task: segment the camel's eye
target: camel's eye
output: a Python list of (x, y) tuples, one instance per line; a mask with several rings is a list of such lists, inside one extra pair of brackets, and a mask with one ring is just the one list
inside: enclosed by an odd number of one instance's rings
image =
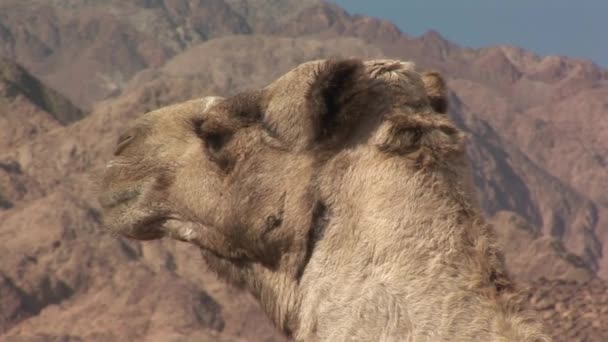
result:
[(224, 131), (217, 131), (207, 130), (204, 124), (196, 125), (196, 133), (200, 139), (204, 142), (207, 148), (213, 152), (219, 152), (226, 144), (230, 139), (232, 135), (228, 132)]
[(221, 149), (230, 139), (233, 134), (234, 130), (229, 128), (230, 126), (225, 125), (221, 120), (211, 118), (206, 120), (196, 120), (194, 123), (195, 130), (197, 135), (203, 140), (207, 143), (210, 148)]
[(204, 123), (196, 124), (196, 132), (199, 137), (204, 143), (208, 153), (209, 159), (216, 163), (223, 171), (227, 172), (231, 170), (233, 165), (233, 160), (228, 152), (224, 148), (232, 137), (232, 133), (226, 130), (218, 129), (218, 127), (212, 127), (215, 129), (210, 129), (211, 125)]
[(202, 136), (208, 148), (214, 152), (219, 152), (225, 145), (226, 144), (230, 137), (225, 134), (215, 133), (207, 133)]

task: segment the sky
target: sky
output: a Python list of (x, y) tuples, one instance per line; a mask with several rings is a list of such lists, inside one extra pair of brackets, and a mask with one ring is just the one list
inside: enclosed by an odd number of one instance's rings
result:
[(361, 14), (391, 20), (407, 35), (418, 36), (431, 29), (437, 31), (445, 38), (462, 46), (476, 48), (504, 44), (519, 46), (540, 55), (561, 55), (590, 59), (604, 67), (608, 67), (608, 0), (329, 0), (342, 7), (352, 14)]

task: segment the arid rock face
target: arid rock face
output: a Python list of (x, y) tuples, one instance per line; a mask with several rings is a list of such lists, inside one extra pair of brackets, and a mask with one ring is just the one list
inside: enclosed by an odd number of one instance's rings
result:
[(15, 341), (282, 341), (252, 298), (219, 282), (206, 268), (193, 247), (169, 241), (139, 244), (102, 233), (94, 192), (94, 177), (109, 155), (120, 130), (130, 119), (159, 106), (211, 94), (226, 95), (262, 86), (303, 61), (320, 58), (357, 56), (364, 59), (387, 57), (414, 60), (420, 67), (437, 69), (449, 77), (453, 118), (469, 137), (468, 147), (482, 204), (503, 243), (511, 273), (528, 288), (527, 302), (538, 311), (557, 341), (604, 341), (608, 339), (607, 285), (608, 259), (601, 246), (608, 240), (608, 119), (608, 72), (586, 61), (557, 57), (539, 57), (515, 47), (495, 47), (479, 50), (465, 49), (447, 41), (433, 31), (415, 39), (402, 33), (391, 23), (353, 15), (323, 1), (231, 0), (162, 1), (8, 0), (0, 3), (0, 57), (0, 103), (0, 340)]

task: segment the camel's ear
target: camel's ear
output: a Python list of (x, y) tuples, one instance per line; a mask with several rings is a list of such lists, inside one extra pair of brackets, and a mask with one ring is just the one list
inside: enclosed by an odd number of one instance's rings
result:
[(314, 120), (313, 126), (316, 130), (314, 137), (316, 141), (324, 141), (332, 138), (332, 136), (339, 135), (341, 131), (347, 130), (352, 122), (356, 119), (356, 114), (363, 110), (361, 101), (357, 101), (356, 95), (362, 88), (364, 65), (360, 60), (354, 59), (330, 60), (315, 73), (306, 97)]
[(414, 161), (418, 167), (426, 167), (442, 160), (455, 153), (462, 153), (464, 149), (464, 143), (463, 134), (452, 124), (447, 116), (436, 113), (403, 114), (399, 113), (388, 117), (383, 124), (376, 137), (376, 145), (382, 152), (400, 154)]
[(264, 107), (264, 126), (289, 147), (297, 150), (329, 145), (340, 140), (356, 120), (363, 107), (369, 106), (370, 99), (362, 95), (366, 82), (364, 81), (365, 69), (363, 62), (356, 59), (317, 61), (303, 64), (281, 77), (266, 88), (266, 101)]
[(430, 102), (432, 108), (438, 113), (445, 114), (448, 110), (448, 100), (447, 87), (446, 83), (444, 79), (439, 72), (434, 71), (430, 71), (422, 74), (422, 80), (424, 84), (426, 92)]

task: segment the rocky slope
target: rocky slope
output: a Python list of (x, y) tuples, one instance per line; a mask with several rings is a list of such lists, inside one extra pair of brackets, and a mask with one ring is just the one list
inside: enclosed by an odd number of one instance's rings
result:
[(551, 280), (543, 279), (535, 282), (530, 285), (534, 289), (528, 296), (527, 301), (538, 313), (547, 326), (552, 328), (552, 334), (556, 341), (607, 341), (608, 333), (605, 328), (608, 323), (608, 288), (605, 282), (595, 278), (582, 283), (560, 280)]
[(409, 37), (387, 22), (348, 14), (336, 6), (319, 1), (233, 0), (162, 1), (10, 0), (0, 2), (0, 54), (24, 63), (30, 71), (91, 112), (90, 116), (78, 121), (84, 113), (11, 62), (1, 62), (0, 73), (0, 262), (0, 340), (119, 340), (182, 341), (187, 340), (282, 341), (249, 296), (225, 286), (206, 270), (193, 248), (169, 241), (141, 244), (106, 235), (99, 228), (99, 216), (94, 198), (94, 180), (124, 124), (141, 113), (171, 103), (210, 94), (230, 95), (247, 88), (260, 87), (304, 60), (337, 56), (369, 58), (390, 57), (412, 59), (423, 67), (439, 69), (448, 75), (453, 94), (451, 115), (469, 137), (469, 149), (482, 202), (505, 248), (510, 271), (528, 287), (528, 302), (538, 308), (557, 340), (604, 341), (608, 312), (601, 309), (606, 284), (595, 275), (606, 275), (608, 263), (602, 253), (602, 241), (608, 241), (605, 158), (608, 146), (604, 124), (608, 72), (588, 62), (559, 57), (538, 57), (517, 48), (499, 47), (477, 50), (460, 48), (433, 32), (418, 38)]
[[(6, 152), (53, 130), (61, 128), (84, 117), (85, 113), (79, 109), (57, 92), (46, 86), (20, 66), (9, 60), (0, 58), (0, 154)], [(40, 196), (44, 194), (44, 190), (35, 179), (24, 173), (19, 164), (11, 160), (0, 161), (0, 208), (5, 209), (12, 208), (17, 201)]]
[(131, 1), (109, 0), (94, 1), (82, 0), (5, 0), (0, 3), (0, 54), (19, 61), (52, 86), (66, 94), (70, 99), (86, 109), (96, 101), (119, 93), (125, 83), (137, 72), (145, 68), (160, 66), (172, 56), (206, 40), (225, 35), (273, 31), (305, 9), (319, 2), (314, 0), (296, 1), (259, 0), (255, 1), (235, 0), (230, 1), (214, 0), (143, 0)]
[(43, 84), (36, 78), (11, 60), (0, 58), (0, 100), (2, 113), (0, 121), (0, 152), (17, 146), (55, 128), (67, 125), (84, 117), (85, 113), (60, 94)]

